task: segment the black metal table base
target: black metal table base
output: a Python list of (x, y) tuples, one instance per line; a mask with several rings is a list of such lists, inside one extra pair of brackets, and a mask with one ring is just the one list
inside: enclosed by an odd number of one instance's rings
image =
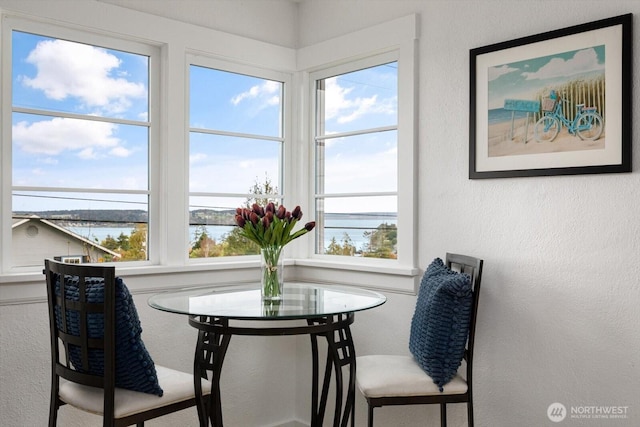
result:
[[(350, 421), (351, 427), (355, 426), (354, 408), (355, 398), (355, 380), (356, 366), (355, 351), (350, 329), (354, 319), (354, 312), (307, 319), (307, 325), (275, 327), (244, 327), (230, 326), (228, 318), (204, 316), (189, 316), (189, 324), (198, 329), (198, 338), (194, 361), (194, 385), (196, 394), (197, 408), (201, 427), (223, 427), (220, 381), (223, 362), (232, 335), (276, 336), (309, 334), (311, 339), (312, 359), (312, 392), (311, 427), (321, 427), (324, 421), (332, 375), (335, 371), (335, 406), (333, 427), (347, 427)], [(318, 337), (324, 337), (327, 342), (327, 355), (322, 384), (320, 384), (320, 364), (318, 350)], [(211, 380), (212, 389), (208, 400), (203, 397), (201, 378)], [(343, 369), (346, 365), (349, 377), (346, 397), (344, 393), (344, 380)]]

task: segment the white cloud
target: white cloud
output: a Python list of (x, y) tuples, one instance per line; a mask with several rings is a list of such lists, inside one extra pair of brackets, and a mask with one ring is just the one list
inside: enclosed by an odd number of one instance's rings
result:
[(279, 105), (280, 99), (279, 95), (274, 95), (276, 96), (273, 96), (266, 101), (268, 105), (272, 106), (275, 105)]
[(559, 58), (553, 58), (544, 66), (537, 71), (532, 73), (523, 73), (527, 80), (540, 79), (548, 79), (560, 77), (567, 77), (579, 73), (601, 70), (604, 70), (604, 64), (599, 63), (595, 50), (591, 48), (578, 51), (572, 58), (566, 60)]
[(218, 191), (244, 193), (248, 192), (255, 183), (257, 178), (260, 181), (265, 174), (272, 178), (277, 177), (277, 165), (269, 158), (252, 157), (242, 156), (230, 156), (226, 157), (218, 157), (205, 162), (200, 162), (190, 168), (190, 181), (189, 183), (190, 191), (214, 192)]
[(206, 160), (208, 157), (206, 154), (202, 153), (193, 153), (195, 154), (191, 154), (189, 158), (189, 162), (191, 165), (200, 163)]
[(238, 162), (238, 166), (240, 170), (245, 171), (250, 171), (256, 168), (258, 160), (256, 159), (246, 159)]
[(503, 75), (513, 72), (518, 71), (518, 69), (509, 67), (508, 65), (503, 65), (499, 67), (489, 67), (488, 70), (488, 81), (492, 81), (498, 78)]
[(116, 157), (120, 157), (125, 158), (130, 156), (132, 151), (122, 146), (117, 146), (110, 150), (109, 153), (110, 154)]
[[(347, 193), (352, 192), (374, 191), (384, 191), (397, 188), (397, 173), (396, 169), (397, 147), (387, 149), (369, 153), (362, 151), (357, 157), (340, 154), (328, 160), (326, 164), (326, 184), (329, 193), (337, 191)], [(366, 183), (366, 188), (363, 188), (363, 183)]]
[(280, 101), (280, 97), (279, 92), (281, 87), (281, 83), (275, 81), (265, 80), (262, 84), (251, 87), (248, 91), (243, 92), (235, 96), (231, 99), (231, 103), (236, 106), (245, 100), (254, 99), (261, 100), (266, 106), (271, 105), (278, 105)]
[[(348, 156), (333, 157), (327, 164), (326, 173), (326, 186), (328, 192), (334, 192), (355, 193), (371, 191), (393, 191), (397, 189), (397, 170), (396, 165), (397, 149), (394, 147), (387, 150), (369, 153), (363, 152), (356, 158)], [(361, 197), (327, 198), (325, 207), (327, 211), (342, 212), (356, 212), (395, 211), (397, 207), (397, 199), (391, 196), (383, 197)]]
[(39, 162), (48, 165), (55, 165), (59, 163), (57, 158), (52, 157), (46, 157), (48, 158), (43, 158), (39, 159)]
[(361, 96), (350, 100), (349, 96), (354, 88), (343, 87), (338, 84), (337, 78), (333, 77), (325, 80), (325, 119), (330, 120), (336, 118), (338, 123), (348, 123), (357, 119), (370, 113), (378, 113), (391, 114), (395, 113), (395, 99), (388, 99), (378, 100), (377, 95), (363, 98)]
[(80, 150), (78, 154), (78, 157), (85, 160), (91, 159), (95, 159), (97, 158), (97, 154), (95, 152), (92, 147), (87, 147), (87, 148)]
[(121, 147), (121, 140), (113, 135), (117, 128), (116, 124), (102, 122), (70, 119), (66, 118), (54, 118), (50, 120), (31, 123), (24, 121), (19, 122), (13, 126), (12, 131), (14, 143), (22, 150), (27, 153), (39, 155), (54, 156), (66, 151), (75, 151), (82, 158), (94, 158), (104, 151), (109, 150), (112, 154), (122, 156), (129, 151)]
[(131, 98), (138, 98), (146, 96), (144, 84), (131, 82), (122, 77), (114, 78), (109, 75), (112, 71), (122, 75), (122, 71), (117, 69), (121, 65), (119, 59), (105, 50), (87, 45), (60, 40), (47, 40), (38, 43), (35, 49), (28, 56), (26, 61), (36, 66), (38, 72), (34, 78), (23, 76), (19, 77), (23, 84), (34, 89), (42, 90), (48, 98), (60, 101), (72, 97), (78, 98), (86, 108), (99, 108), (112, 113), (124, 112), (131, 104)]
[(357, 98), (354, 103), (354, 107), (349, 114), (343, 115), (338, 116), (338, 123), (348, 123), (353, 121), (369, 112), (373, 111), (376, 105), (377, 95), (375, 95), (369, 98)]

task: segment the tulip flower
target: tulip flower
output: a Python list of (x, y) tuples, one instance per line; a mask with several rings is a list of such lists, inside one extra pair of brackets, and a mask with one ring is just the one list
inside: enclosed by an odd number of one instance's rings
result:
[(299, 220), (302, 218), (302, 212), (300, 206), (296, 206), (292, 212), (291, 211), (291, 216)]
[(255, 212), (251, 212), (250, 217), (251, 222), (255, 225), (256, 224), (258, 224), (260, 217)]
[(315, 226), (315, 221), (307, 222), (302, 229), (294, 232), (293, 229), (297, 223), (302, 217), (302, 212), (300, 206), (296, 206), (294, 210), (290, 212), (283, 205), (277, 206), (272, 202), (270, 202), (264, 207), (256, 203), (252, 204), (251, 208), (236, 208), (235, 222), (243, 231), (244, 236), (255, 243), (261, 248), (268, 247), (276, 247), (280, 249), (293, 240), (303, 235), (312, 230)]
[(256, 244), (260, 247), (265, 266), (262, 279), (263, 293), (263, 299), (279, 298), (279, 285), (282, 273), (278, 271), (278, 264), (282, 250), (286, 244), (314, 229), (315, 221), (307, 222), (304, 227), (294, 232), (293, 230), (298, 221), (302, 218), (302, 212), (300, 206), (296, 206), (292, 212), (287, 211), (283, 205), (276, 207), (273, 202), (269, 202), (264, 208), (255, 202), (250, 208), (236, 208), (235, 222), (242, 229), (242, 235)]

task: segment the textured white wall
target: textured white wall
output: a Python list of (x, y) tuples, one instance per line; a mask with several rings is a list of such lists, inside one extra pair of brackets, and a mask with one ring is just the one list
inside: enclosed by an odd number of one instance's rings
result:
[[(293, 61), (288, 49), (277, 49), (272, 45), (293, 46), (296, 42), (294, 29), (296, 6), (284, 0), (255, 3), (230, 1), (126, 1), (132, 6), (147, 6), (151, 14), (188, 17), (192, 24), (213, 26), (227, 33), (215, 33), (205, 29), (181, 25), (153, 17), (149, 18), (96, 0), (0, 0), (0, 8), (4, 11), (18, 11), (55, 20), (75, 22), (88, 27), (108, 25), (107, 30), (127, 34), (132, 33), (144, 39), (170, 44), (169, 58), (189, 41), (195, 50), (215, 49), (223, 56), (262, 58), (285, 68), (291, 68)], [(225, 421), (231, 426), (291, 426), (295, 416), (296, 391), (294, 385), (296, 361), (296, 338), (292, 337), (233, 337), (225, 362), (221, 382)], [(47, 425), (50, 383), (50, 356), (46, 302), (29, 304), (0, 305), (0, 425), (4, 427), (27, 427)], [(188, 325), (186, 317), (160, 312), (147, 306), (149, 294), (141, 288), (148, 286), (157, 288), (164, 285), (208, 283), (214, 277), (225, 280), (220, 274), (243, 280), (246, 271), (228, 271), (224, 272), (194, 272), (189, 279), (165, 274), (148, 277), (125, 277), (134, 297), (143, 328), (142, 339), (156, 363), (191, 372), (196, 336), (196, 331)], [(85, 414), (68, 406), (60, 410), (58, 425), (68, 427), (102, 426), (101, 417)], [(151, 426), (186, 427), (198, 425), (195, 407), (144, 424)], [(31, 290), (42, 299), (43, 277), (36, 274), (35, 283), (9, 282), (5, 277), (0, 286), (0, 296), (5, 297), (22, 286), (26, 297)], [(180, 61), (178, 73), (173, 67), (166, 71), (180, 81), (179, 73), (185, 68)], [(170, 105), (170, 116), (175, 117), (182, 113), (180, 106)], [(272, 44), (252, 42), (252, 37)], [(229, 34), (242, 35), (244, 39), (226, 36)]]
[[(312, 0), (297, 5), (299, 35), (296, 41), (287, 31), (261, 24), (257, 35), (247, 22), (271, 22), (240, 14), (218, 25), (231, 32), (290, 47), (308, 45), (411, 13), (421, 14), (419, 105), (419, 255), (424, 265), (447, 251), (467, 253), (486, 259), (477, 336), (475, 405), (477, 427), (554, 426), (545, 416), (548, 405), (558, 400), (568, 406), (610, 405), (629, 406), (628, 420), (565, 420), (560, 426), (640, 426), (640, 345), (639, 334), (640, 266), (640, 150), (635, 149), (632, 174), (528, 178), (468, 181), (468, 52), (471, 48), (630, 12), (634, 13), (635, 34), (633, 123), (639, 123), (639, 1), (633, 0), (586, 1), (570, 0), (494, 1)], [(261, 413), (269, 420), (292, 419), (293, 401), (298, 419), (308, 419), (308, 338), (289, 339), (273, 342), (234, 338), (223, 374), (225, 418), (230, 426), (259, 426)], [(0, 306), (0, 412), (3, 424), (12, 427), (46, 425), (49, 385), (49, 358), (45, 304)], [(406, 352), (410, 317), (415, 303), (415, 296), (389, 294), (387, 305), (357, 315), (353, 330), (358, 354)], [(190, 370), (194, 336), (185, 321), (147, 308), (145, 293), (135, 297), (143, 324), (145, 343), (159, 363)], [(376, 410), (376, 426), (439, 426), (436, 407), (391, 407)], [(194, 417), (185, 412), (147, 424), (151, 426), (195, 426)], [(78, 417), (78, 412), (64, 409), (61, 426), (100, 425), (96, 417)], [(278, 1), (265, 10), (258, 1), (235, 2), (239, 9), (292, 13)], [(449, 426), (466, 426), (463, 405), (450, 408)], [(357, 426), (365, 426), (366, 404), (357, 396)], [(640, 132), (636, 124), (632, 139), (640, 141)], [(0, 0), (0, 7), (22, 2)], [(223, 9), (232, 7), (225, 1), (216, 1)]]
[[(224, 416), (229, 425), (259, 426), (282, 424), (294, 418), (295, 389), (292, 387), (296, 362), (296, 341), (294, 337), (277, 337), (271, 340), (263, 337), (233, 337), (226, 356), (221, 381)], [(50, 383), (50, 361), (47, 312), (46, 302), (41, 304), (0, 306), (0, 413), (2, 417), (0, 424), (5, 427), (47, 426)], [(148, 294), (137, 294), (134, 298), (143, 329), (142, 338), (155, 363), (189, 372), (193, 370), (193, 358), (197, 333), (187, 322), (187, 317), (160, 312), (147, 306)], [(58, 425), (68, 427), (102, 426), (102, 418), (68, 407), (62, 407), (59, 412)], [(150, 426), (179, 427), (199, 426), (195, 407), (145, 423)]]
[[(300, 47), (312, 44), (411, 13), (421, 14), (419, 105), (419, 254), (423, 264), (451, 250), (485, 258), (485, 268), (479, 315), (475, 372), (476, 426), (489, 427), (564, 425), (571, 426), (640, 426), (640, 342), (638, 338), (640, 287), (640, 158), (639, 96), (640, 1), (358, 1), (325, 0), (304, 2), (300, 8)], [(633, 108), (634, 172), (630, 174), (478, 180), (468, 180), (469, 49), (631, 12), (634, 13), (634, 93)], [(416, 297), (391, 295), (388, 304), (357, 316), (354, 328), (358, 354), (407, 352), (407, 325)], [(569, 406), (610, 405), (629, 406), (628, 420), (566, 420), (559, 425), (547, 420), (546, 407), (557, 401)], [(439, 422), (437, 407), (390, 407), (376, 410), (376, 426), (438, 426)], [(451, 426), (466, 426), (463, 404), (452, 410)], [(360, 395), (357, 404), (358, 425), (364, 425), (366, 404)]]
[(296, 47), (297, 41), (297, 22), (296, 18), (297, 8), (288, 0), (167, 0), (96, 0), (102, 2), (116, 5), (205, 27), (286, 47)]

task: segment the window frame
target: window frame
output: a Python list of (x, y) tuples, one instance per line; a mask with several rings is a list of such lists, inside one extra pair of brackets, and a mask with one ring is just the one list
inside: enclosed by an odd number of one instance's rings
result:
[[(247, 137), (254, 136), (258, 139), (277, 140), (282, 143), (279, 162), (278, 198), (286, 206), (288, 200), (292, 200), (291, 191), (288, 191), (290, 183), (288, 170), (292, 167), (292, 125), (291, 90), (293, 78), (292, 74), (262, 67), (235, 62), (197, 53), (190, 52), (186, 54), (185, 69), (185, 94), (186, 102), (185, 139), (187, 164), (185, 165), (186, 183), (186, 202), (188, 211), (190, 205), (189, 201), (191, 196), (202, 197), (244, 197), (250, 195), (246, 193), (196, 192), (190, 191), (190, 166), (188, 162), (190, 154), (190, 132), (199, 130), (199, 128), (191, 128), (190, 121), (190, 66), (198, 66), (263, 79), (282, 82), (282, 99), (281, 136), (277, 138), (261, 135), (246, 134), (219, 130), (213, 130), (212, 134)], [(187, 264), (222, 264), (237, 261), (259, 261), (259, 255), (228, 256), (201, 258), (189, 258), (188, 251), (185, 255)], [(185, 231), (187, 243), (190, 242), (190, 227), (188, 223), (189, 215), (187, 215), (187, 223)]]
[[(188, 193), (187, 98), (187, 54), (217, 59), (226, 65), (245, 66), (285, 73), (290, 76), (289, 90), (285, 89), (286, 133), (283, 186), (285, 203), (301, 204), (306, 218), (313, 219), (311, 192), (309, 142), (310, 131), (309, 72), (394, 50), (399, 51), (399, 139), (412, 145), (399, 158), (399, 170), (412, 172), (403, 174), (399, 180), (398, 220), (410, 225), (409, 230), (416, 230), (418, 213), (414, 213), (417, 197), (416, 167), (417, 107), (417, 49), (419, 18), (415, 13), (301, 48), (289, 48), (223, 32), (138, 13), (109, 5), (100, 5), (100, 19), (86, 17), (95, 15), (96, 5), (83, 4), (78, 7), (52, 8), (45, 17), (34, 5), (1, 10), (0, 30), (2, 34), (1, 67), (0, 131), (2, 136), (0, 148), (0, 250), (6, 255), (11, 249), (11, 80), (11, 36), (13, 29), (65, 38), (69, 32), (83, 35), (75, 40), (101, 45), (95, 38), (142, 44), (157, 51), (159, 55), (150, 58), (150, 74), (149, 89), (150, 103), (149, 116), (158, 118), (150, 130), (149, 173), (149, 192), (152, 196), (149, 201), (149, 261), (117, 264), (133, 292), (145, 293), (205, 284), (254, 281), (260, 260), (231, 260), (226, 257), (219, 262), (188, 263), (188, 229), (174, 226), (187, 220)], [(418, 287), (420, 269), (416, 264), (417, 236), (398, 243), (399, 260), (392, 265), (378, 260), (369, 265), (322, 260), (312, 257), (313, 239), (298, 239), (287, 246), (286, 264), (292, 267), (286, 275), (301, 281), (350, 284), (410, 294)], [(0, 305), (42, 302), (41, 270), (17, 271), (8, 269), (7, 258), (0, 257)]]
[[(417, 215), (416, 210), (418, 181), (414, 178), (417, 172), (417, 42), (418, 36), (417, 15), (410, 15), (333, 39), (299, 50), (299, 68), (304, 74), (307, 102), (306, 156), (307, 162), (306, 190), (309, 195), (309, 204), (315, 207), (315, 131), (316, 79), (341, 74), (363, 68), (362, 64), (379, 65), (390, 62), (389, 57), (398, 63), (398, 119), (397, 123), (398, 143), (397, 169), (398, 173), (397, 190), (398, 256), (397, 260), (315, 254), (315, 238), (307, 244), (306, 256), (296, 260), (296, 264), (307, 269), (300, 272), (300, 277), (317, 278), (328, 281), (335, 280), (373, 287), (411, 293), (415, 291), (420, 270), (417, 260)], [(388, 275), (393, 275), (397, 280), (389, 281)]]
[[(321, 103), (318, 94), (318, 81), (341, 76), (357, 71), (372, 68), (391, 63), (398, 63), (398, 51), (388, 52), (345, 63), (338, 66), (325, 68), (310, 73), (310, 86), (312, 90), (310, 106), (312, 113), (310, 124), (311, 132), (313, 136), (310, 140), (310, 150), (311, 162), (314, 166), (310, 178), (313, 182), (313, 206), (317, 221), (317, 201), (343, 197), (379, 197), (390, 196), (398, 198), (398, 187), (393, 191), (363, 191), (352, 193), (336, 193), (318, 192), (317, 172), (318, 160), (316, 145), (318, 140), (326, 141), (334, 137), (331, 133), (318, 134), (319, 120), (319, 107)], [(398, 119), (395, 126), (390, 125), (379, 128), (364, 128), (343, 133), (349, 136), (358, 136), (371, 134), (382, 130), (386, 131), (395, 130), (398, 134)], [(314, 258), (330, 260), (355, 257), (320, 254), (316, 252), (320, 245), (317, 239), (317, 233), (314, 233), (315, 241), (313, 254)], [(363, 263), (366, 258), (355, 258), (355, 263)], [(396, 146), (399, 156), (399, 138), (396, 138)], [(396, 216), (399, 209), (397, 201), (396, 208)], [(369, 260), (378, 260), (381, 258), (373, 258)]]
[[(159, 191), (159, 170), (160, 134), (159, 129), (160, 105), (160, 49), (152, 44), (139, 42), (116, 34), (103, 34), (69, 26), (52, 24), (33, 19), (24, 19), (20, 17), (3, 15), (2, 30), (2, 51), (1, 55), (2, 73), (2, 111), (0, 118), (2, 129), (0, 152), (2, 170), (0, 192), (2, 218), (12, 218), (13, 206), (13, 193), (14, 189), (32, 191), (39, 190), (69, 192), (146, 195), (148, 212), (147, 235), (148, 259), (143, 261), (127, 261), (126, 267), (145, 266), (157, 264), (161, 258), (159, 241), (160, 229), (160, 217), (158, 197)], [(148, 184), (146, 190), (94, 189), (80, 187), (62, 188), (13, 186), (12, 126), (14, 109), (13, 104), (13, 31), (28, 33), (55, 39), (66, 40), (96, 47), (121, 51), (148, 57), (148, 116), (146, 121), (134, 123), (139, 126), (145, 126), (148, 132), (148, 153), (147, 164)], [(3, 221), (0, 231), (0, 247), (3, 254), (0, 258), (0, 274), (9, 274), (31, 272), (35, 269), (31, 266), (13, 266), (12, 221)], [(17, 112), (50, 112), (49, 117), (75, 117), (87, 120), (83, 115), (49, 110), (17, 108)], [(130, 124), (128, 120), (107, 117), (101, 117), (96, 120), (112, 123)]]

